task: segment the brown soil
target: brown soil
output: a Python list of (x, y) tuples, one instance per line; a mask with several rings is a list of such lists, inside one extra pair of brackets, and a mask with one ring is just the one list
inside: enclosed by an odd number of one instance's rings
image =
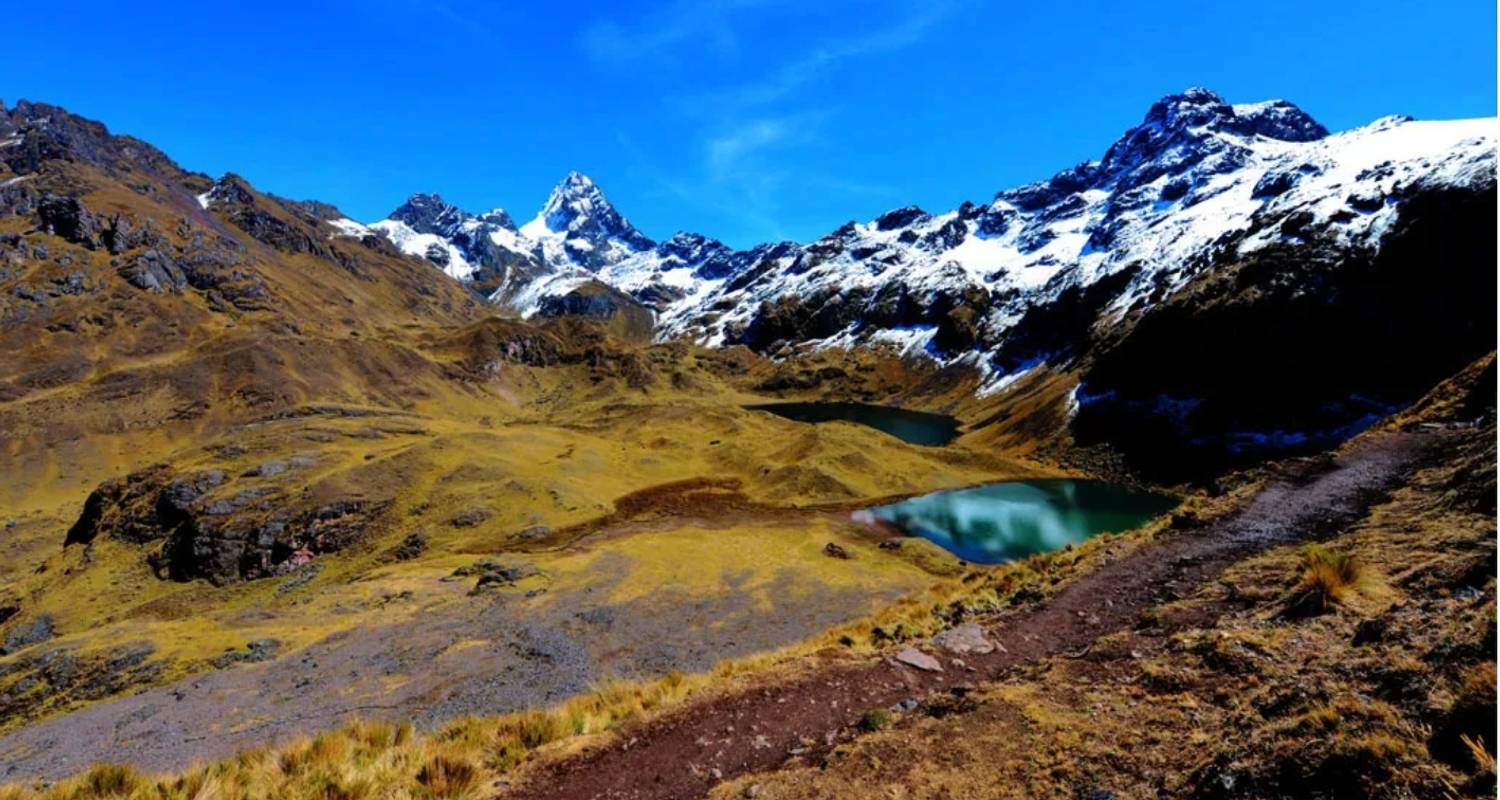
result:
[(1443, 433), (1429, 432), (1371, 435), (1332, 460), (1304, 460), (1285, 465), (1238, 511), (1194, 531), (1173, 534), (1143, 546), (1071, 582), (1045, 603), (980, 621), (1005, 650), (967, 657), (964, 668), (947, 661), (945, 672), (921, 672), (888, 659), (829, 659), (806, 673), (773, 679), (644, 723), (592, 749), (537, 764), (501, 795), (533, 800), (699, 798), (719, 782), (750, 773), (772, 770), (795, 756), (814, 756), (853, 736), (864, 711), (943, 693), (963, 693), (973, 681), (996, 680), (1015, 668), (1055, 656), (1083, 655), (1098, 637), (1132, 627), (1147, 607), (1184, 596), (1234, 563), (1274, 545), (1329, 535), (1348, 525), (1410, 474)]

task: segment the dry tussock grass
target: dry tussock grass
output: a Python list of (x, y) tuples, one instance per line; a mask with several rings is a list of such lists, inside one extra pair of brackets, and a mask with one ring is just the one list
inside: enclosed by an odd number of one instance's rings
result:
[(548, 710), (533, 710), (500, 717), (459, 719), (430, 734), (417, 733), (408, 722), (399, 725), (380, 721), (356, 721), (339, 729), (270, 749), (247, 750), (232, 758), (169, 777), (148, 777), (127, 766), (100, 764), (82, 775), (42, 789), (13, 786), (0, 789), (0, 800), (362, 800), (452, 800), (479, 796), (489, 780), (514, 768), (526, 754), (571, 737), (607, 732), (624, 721), (680, 701), (704, 685), (708, 677), (689, 678), (678, 672), (649, 683), (614, 682)]
[(1288, 597), (1285, 605), (1286, 613), (1291, 616), (1310, 616), (1326, 613), (1345, 601), (1359, 589), (1366, 577), (1363, 565), (1352, 552), (1333, 550), (1318, 544), (1310, 544), (1303, 548), (1301, 560), (1301, 578)]

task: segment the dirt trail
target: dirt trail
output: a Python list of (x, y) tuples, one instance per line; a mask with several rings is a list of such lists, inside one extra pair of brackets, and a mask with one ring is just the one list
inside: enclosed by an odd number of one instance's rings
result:
[(1274, 545), (1327, 535), (1353, 522), (1414, 469), (1418, 461), (1441, 437), (1437, 434), (1388, 434), (1368, 438), (1330, 462), (1302, 461), (1284, 470), (1238, 512), (1196, 531), (1174, 534), (1136, 550), (1076, 580), (1038, 607), (988, 620), (989, 635), (1006, 650), (966, 658), (967, 670), (944, 660), (945, 672), (921, 672), (887, 659), (835, 663), (775, 685), (763, 685), (698, 704), (624, 732), (616, 741), (533, 769), (522, 782), (503, 790), (501, 797), (534, 800), (656, 800), (700, 798), (716, 783), (744, 774), (774, 769), (794, 755), (815, 755), (848, 735), (865, 711), (999, 677), (1012, 668), (1054, 656), (1080, 653), (1099, 637), (1135, 625), (1143, 608), (1186, 595), (1233, 563)]

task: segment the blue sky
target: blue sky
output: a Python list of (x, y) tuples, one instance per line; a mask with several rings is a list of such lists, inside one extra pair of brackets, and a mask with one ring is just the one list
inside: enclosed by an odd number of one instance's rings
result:
[(1208, 86), (1236, 103), (1284, 96), (1337, 131), (1395, 112), (1429, 119), (1495, 115), (1497, 10), (1493, 1), (1160, 3), (781, 0), (696, 0), (688, 2), (449, 3), (411, 0), (265, 0), (252, 4), (76, 1), (60, 6), (28, 2), (10, 10), (0, 98), (48, 100), (155, 143), (191, 170), (241, 173), (257, 186), (289, 197), (326, 199), (363, 221), (382, 217), (412, 191), (434, 191), (474, 211), (502, 205), (523, 223), (570, 168), (592, 175), (623, 213), (653, 238), (691, 229), (743, 247), (762, 240), (816, 238), (843, 223), (912, 202), (939, 211), (1097, 156), (1158, 97), (1194, 85)]

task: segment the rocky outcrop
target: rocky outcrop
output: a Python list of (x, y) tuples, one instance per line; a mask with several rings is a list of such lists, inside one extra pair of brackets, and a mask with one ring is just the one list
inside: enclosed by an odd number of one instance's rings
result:
[(362, 539), (390, 502), (350, 498), (315, 505), (289, 499), (280, 487), (252, 481), (249, 486), (228, 478), (221, 469), (182, 473), (166, 465), (158, 465), (127, 476), (106, 481), (90, 494), (78, 519), (66, 534), (65, 545), (87, 545), (103, 535), (136, 545), (152, 546), (146, 557), (159, 576), (176, 580), (206, 579), (218, 583), (284, 574), (323, 554), (342, 550)]
[(144, 251), (138, 255), (127, 265), (120, 269), (120, 275), (133, 285), (141, 289), (155, 293), (180, 290), (188, 284), (187, 276), (174, 260), (154, 249)]
[(132, 641), (98, 651), (82, 652), (66, 646), (34, 647), (20, 651), (15, 657), (0, 664), (0, 717), (9, 721), (29, 720), (84, 702), (105, 698), (154, 681), (161, 675), (165, 662), (151, 659), (157, 652), (150, 642)]
[(133, 137), (111, 134), (103, 124), (73, 114), (58, 106), (22, 100), (9, 110), (0, 103), (0, 134), (19, 138), (17, 145), (0, 148), (0, 162), (18, 175), (34, 174), (49, 160), (84, 163), (98, 168), (113, 177), (123, 178), (143, 173), (174, 179), (182, 175), (181, 169), (159, 150)]
[(94, 249), (99, 246), (100, 222), (77, 197), (45, 196), (37, 205), (36, 212), (40, 230), (57, 236), (69, 242), (81, 245), (88, 249)]

